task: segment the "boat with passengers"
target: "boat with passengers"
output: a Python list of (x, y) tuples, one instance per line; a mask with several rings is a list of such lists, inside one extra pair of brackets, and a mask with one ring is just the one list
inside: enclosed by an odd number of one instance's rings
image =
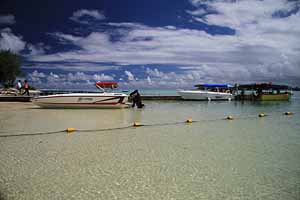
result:
[(44, 96), (40, 96), (33, 99), (33, 103), (43, 108), (125, 108), (129, 107), (128, 100), (128, 95), (123, 93), (106, 92), (104, 88), (109, 88), (113, 89), (118, 87), (117, 82), (97, 82), (96, 87), (101, 90), (101, 92), (95, 93), (79, 93), (57, 94)]
[(199, 84), (194, 86), (198, 89), (190, 90), (180, 90), (177, 92), (181, 97), (182, 99), (187, 100), (209, 100), (207, 101), (216, 100), (231, 100), (233, 97), (231, 90), (233, 86), (232, 86), (228, 84)]
[(292, 89), (290, 86), (286, 85), (280, 85), (269, 82), (270, 83), (260, 83), (248, 84), (236, 85), (234, 88), (234, 92), (236, 95), (235, 99), (240, 100), (247, 100), (268, 101), (284, 101), (289, 100), (292, 93)]

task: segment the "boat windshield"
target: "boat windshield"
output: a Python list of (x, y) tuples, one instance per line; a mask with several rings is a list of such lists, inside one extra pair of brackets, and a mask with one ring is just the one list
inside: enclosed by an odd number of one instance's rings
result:
[(234, 87), (233, 86), (226, 84), (198, 84), (200, 85), (195, 85), (196, 88), (197, 86), (197, 90), (202, 90), (214, 92), (219, 92), (230, 93), (230, 88)]
[(105, 92), (105, 89), (110, 89), (112, 90), (118, 87), (118, 86), (117, 82), (96, 82), (96, 84), (95, 84), (97, 88), (101, 90), (103, 92)]

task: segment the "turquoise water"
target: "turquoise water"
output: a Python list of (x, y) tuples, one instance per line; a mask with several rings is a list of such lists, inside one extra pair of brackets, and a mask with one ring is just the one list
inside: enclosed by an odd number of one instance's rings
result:
[(143, 95), (160, 95), (171, 96), (178, 95), (177, 92), (177, 90), (171, 89), (143, 89), (139, 90), (142, 96)]
[[(154, 101), (143, 101), (147, 106), (143, 109), (106, 110), (39, 109), (30, 103), (0, 103), (0, 135), (24, 134), (63, 130), (67, 128), (98, 130), (98, 131), (66, 133), (62, 132), (54, 134), (16, 137), (0, 137), (0, 194), (2, 199), (265, 199), (295, 200), (300, 198), (300, 93), (295, 92), (290, 102), (234, 102)], [(131, 126), (135, 122), (151, 126), (100, 131), (100, 129)], [(256, 117), (261, 111), (269, 115), (263, 118)], [(231, 121), (223, 119), (230, 114), (236, 119)], [(198, 121), (189, 124), (183, 122), (188, 118)], [(283, 115), (287, 111), (295, 112), (290, 116)]]

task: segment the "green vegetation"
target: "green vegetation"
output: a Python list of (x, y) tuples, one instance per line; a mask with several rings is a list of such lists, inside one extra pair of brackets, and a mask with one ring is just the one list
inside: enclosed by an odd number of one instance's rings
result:
[(13, 86), (15, 80), (18, 75), (19, 77), (22, 73), (20, 69), (21, 60), (20, 56), (11, 52), (7, 50), (1, 50), (0, 53), (0, 84), (4, 86), (4, 87), (8, 87)]

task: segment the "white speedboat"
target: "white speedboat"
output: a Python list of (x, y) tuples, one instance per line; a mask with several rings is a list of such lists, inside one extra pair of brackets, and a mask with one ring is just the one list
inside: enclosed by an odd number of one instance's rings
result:
[(179, 90), (178, 93), (181, 97), (182, 99), (187, 100), (209, 100), (207, 101), (214, 100), (230, 100), (234, 97), (233, 96), (230, 92), (229, 88), (233, 86), (222, 84), (202, 84), (200, 85), (194, 85), (199, 89), (191, 90)]
[[(104, 91), (100, 93), (78, 93), (60, 94), (44, 96), (40, 96), (33, 99), (33, 103), (43, 108), (124, 108), (129, 107), (127, 102), (128, 98), (128, 95), (123, 93), (118, 93), (106, 92)], [(110, 88), (114, 88), (118, 85), (114, 82), (96, 82), (96, 86), (101, 89), (104, 87), (109, 86), (109, 83), (111, 83)]]

